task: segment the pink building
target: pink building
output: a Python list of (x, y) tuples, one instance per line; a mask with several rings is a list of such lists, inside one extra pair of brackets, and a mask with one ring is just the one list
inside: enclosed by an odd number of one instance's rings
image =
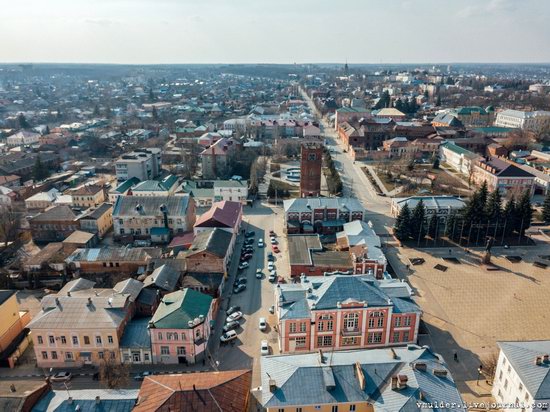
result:
[(307, 278), (303, 275), (299, 284), (277, 284), (275, 295), (277, 306), (276, 310), (279, 330), (279, 347), (281, 352), (312, 351), (322, 349), (335, 350), (397, 346), (416, 342), (421, 313), (420, 308), (410, 299), (411, 291), (407, 284), (392, 279), (378, 281), (369, 276), (338, 275), (338, 276)]
[(171, 293), (164, 296), (149, 325), (151, 339), (153, 363), (160, 364), (194, 363), (198, 360), (203, 359), (211, 330), (211, 324), (215, 307), (215, 300), (210, 296), (188, 288)]
[(477, 162), (474, 166), (472, 180), (477, 186), (481, 186), (485, 180), (490, 191), (498, 189), (502, 196), (519, 195), (527, 190), (532, 194), (534, 190), (535, 176), (527, 171), (505, 160), (495, 157), (488, 157)]

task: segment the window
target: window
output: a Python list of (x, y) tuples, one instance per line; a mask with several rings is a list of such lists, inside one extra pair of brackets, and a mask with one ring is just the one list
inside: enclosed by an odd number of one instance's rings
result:
[(368, 343), (380, 343), (382, 340), (382, 332), (373, 332), (368, 334)]
[(58, 359), (58, 356), (56, 351), (52, 351), (51, 354), (51, 358), (55, 360)]
[(351, 412), (355, 412), (356, 410), (356, 406), (355, 404), (351, 404), (350, 406), (349, 404), (349, 411)]
[(384, 322), (384, 318), (380, 317), (379, 319), (378, 317), (377, 326), (380, 327), (378, 328), (383, 327)]
[(369, 318), (368, 325), (369, 328), (373, 328), (374, 327), (374, 323), (376, 321), (372, 318)]
[(185, 347), (177, 347), (177, 355), (185, 355), (186, 353)]
[(43, 344), (43, 340), (42, 336), (37, 336), (37, 340), (38, 344)]
[(161, 346), (161, 355), (168, 355), (170, 354), (169, 347), (167, 346)]
[(66, 344), (67, 342), (66, 343), (66, 338), (65, 336), (61, 336), (60, 339), (62, 344)]
[(527, 392), (525, 395), (525, 401), (528, 402), (529, 402), (529, 395)]
[(332, 346), (332, 336), (319, 336), (317, 340), (317, 345), (320, 346)]
[(102, 345), (100, 344), (102, 344), (102, 340), (101, 336), (96, 336), (96, 344)]
[(503, 373), (502, 369), (499, 374), (499, 380), (502, 381)]
[(158, 339), (160, 340), (164, 339), (162, 337), (162, 333), (160, 332), (158, 332)]
[(73, 353), (71, 352), (65, 352), (65, 358), (67, 361), (71, 361), (74, 360)]
[(110, 358), (112, 359), (116, 359), (116, 353), (112, 351), (110, 353)]
[(150, 360), (149, 354), (147, 353), (145, 353), (144, 356), (144, 361), (149, 362)]
[(297, 407), (296, 410), (296, 412), (302, 412), (302, 408), (301, 407)]
[(502, 394), (501, 390), (499, 389), (498, 393), (498, 397), (501, 398), (503, 397)]
[(300, 332), (304, 333), (305, 331), (306, 333), (307, 326), (305, 322), (301, 322), (303, 323), (300, 323)]
[(411, 317), (409, 316), (403, 318), (403, 322), (404, 326), (410, 326), (411, 324)]
[(396, 327), (400, 327), (401, 325), (401, 317), (396, 317), (394, 322), (394, 326)]
[(89, 345), (90, 343), (90, 341), (89, 336), (84, 336), (84, 343), (85, 345)]
[(346, 329), (350, 330), (354, 330), (357, 329), (358, 325), (358, 319), (359, 317), (357, 313), (349, 313), (344, 316), (344, 320)]
[(519, 391), (522, 391), (523, 389), (523, 385), (521, 382), (519, 385)]
[(334, 321), (330, 320), (326, 322), (327, 327), (327, 331), (332, 331), (333, 329), (333, 322)]
[(296, 331), (296, 323), (293, 322), (289, 324), (289, 332), (291, 333), (295, 333)]
[(297, 337), (295, 340), (295, 347), (298, 348), (304, 348), (306, 345), (306, 337)]
[(46, 351), (42, 351), (42, 358), (46, 360), (47, 358), (48, 360), (48, 353)]
[(108, 337), (108, 343), (113, 344), (114, 342), (113, 338), (110, 334)]
[(324, 331), (324, 322), (320, 321), (317, 324), (317, 330), (320, 331)]
[(355, 337), (343, 337), (342, 341), (342, 345), (345, 346), (349, 346), (356, 345), (357, 343), (357, 338)]
[(78, 337), (76, 336), (72, 336), (72, 341), (73, 345), (78, 345)]
[(511, 371), (511, 366), (509, 365), (507, 369), (508, 375)]
[(53, 345), (55, 344), (55, 340), (54, 336), (50, 336), (48, 337), (49, 341), (49, 344)]
[(406, 331), (404, 332), (403, 333), (403, 342), (405, 342), (409, 341), (409, 333), (410, 332)]
[(333, 411), (331, 412), (338, 412), (338, 407), (337, 405), (333, 405), (331, 410)]
[(99, 353), (98, 351), (98, 358), (100, 359), (104, 359), (104, 352), (100, 351)]
[(393, 335), (392, 341), (395, 342), (399, 342), (400, 340), (400, 332), (394, 332)]
[(168, 332), (166, 335), (168, 341), (172, 340), (172, 333)]

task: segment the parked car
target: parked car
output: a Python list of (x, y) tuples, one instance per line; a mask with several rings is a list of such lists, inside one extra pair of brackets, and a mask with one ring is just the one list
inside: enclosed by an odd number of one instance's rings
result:
[(275, 258), (275, 256), (270, 252), (267, 257), (267, 260), (270, 262), (274, 262)]
[(274, 269), (275, 269), (275, 267), (274, 262), (270, 262), (272, 261), (268, 262), (268, 270), (270, 270), (270, 271)]
[(265, 247), (264, 241), (263, 239), (259, 239), (258, 242), (258, 247), (261, 248)]
[(260, 351), (262, 356), (265, 355), (269, 355), (269, 345), (267, 340), (262, 340), (261, 343), (260, 347)]
[(254, 239), (252, 238), (249, 238), (245, 239), (245, 240), (243, 244), (246, 246), (247, 245), (252, 245), (254, 243)]
[(240, 325), (239, 321), (236, 320), (225, 324), (223, 327), (223, 332), (226, 333), (232, 330), (237, 329)]
[(62, 371), (63, 372), (58, 372), (52, 376), (50, 378), (51, 381), (56, 382), (66, 382), (72, 379), (72, 375), (70, 372)]
[(271, 305), (269, 309), (269, 312), (272, 314), (276, 313), (275, 312), (275, 306), (273, 305)]
[(259, 318), (259, 330), (262, 331), (266, 330), (267, 328), (267, 323), (265, 318), (264, 317), (260, 317), (262, 318)]
[(250, 238), (254, 237), (255, 236), (255, 232), (253, 231), (248, 231), (247, 233), (246, 231), (245, 237)]
[(143, 381), (145, 377), (152, 375), (152, 373), (148, 371), (143, 371), (143, 372), (136, 374), (133, 378), (134, 380), (139, 381)]
[(243, 315), (241, 311), (237, 311), (228, 316), (226, 320), (226, 323), (230, 323), (229, 322), (241, 319)]
[(272, 249), (274, 253), (279, 253), (280, 251), (277, 245), (272, 245)]
[(270, 271), (270, 276), (272, 276), (276, 277), (277, 276), (277, 272), (276, 269), (274, 269)]
[(233, 293), (237, 294), (245, 290), (246, 289), (246, 285), (244, 284), (239, 284), (233, 288)]
[(272, 237), (270, 238), (270, 242), (272, 245), (276, 245), (278, 242), (276, 238)]
[(249, 263), (247, 261), (243, 261), (238, 265), (238, 269), (241, 270), (245, 269), (249, 267)]
[(275, 282), (276, 278), (276, 275), (274, 274), (270, 274), (268, 279), (270, 283), (271, 282)]
[(247, 278), (243, 277), (241, 277), (236, 279), (234, 284), (236, 285), (241, 284), (246, 284), (247, 282)]
[(269, 233), (271, 237), (275, 237), (277, 236), (275, 232), (272, 230), (271, 229)]
[(235, 306), (231, 306), (226, 312), (226, 313), (228, 316), (236, 312), (240, 311), (241, 307), (237, 305)]
[(252, 255), (250, 254), (246, 254), (248, 255), (241, 256), (240, 260), (241, 264), (243, 262), (245, 262), (251, 259), (252, 257)]
[(262, 279), (264, 275), (261, 269), (257, 269), (255, 276), (258, 279)]
[(221, 335), (220, 340), (222, 343), (226, 343), (237, 338), (237, 333), (235, 330), (231, 330)]

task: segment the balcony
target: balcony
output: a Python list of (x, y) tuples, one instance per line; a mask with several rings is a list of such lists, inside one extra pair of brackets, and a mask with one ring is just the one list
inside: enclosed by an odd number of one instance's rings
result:
[(361, 336), (362, 334), (362, 333), (361, 329), (357, 328), (351, 329), (345, 328), (341, 330), (341, 335), (346, 337), (349, 336)]

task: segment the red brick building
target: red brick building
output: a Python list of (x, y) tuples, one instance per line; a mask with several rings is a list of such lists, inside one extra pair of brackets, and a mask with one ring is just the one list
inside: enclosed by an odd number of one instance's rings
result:
[(322, 164), (323, 146), (318, 143), (307, 143), (302, 145), (301, 150), (301, 168), (300, 191), (301, 197), (317, 197), (320, 195), (321, 181), (321, 170)]

